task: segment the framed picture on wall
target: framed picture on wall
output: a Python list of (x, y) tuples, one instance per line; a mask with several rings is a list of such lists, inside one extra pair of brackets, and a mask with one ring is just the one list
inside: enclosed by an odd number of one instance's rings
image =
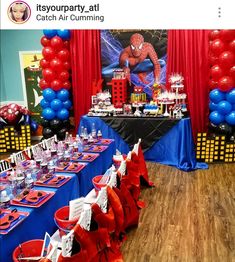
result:
[[(23, 90), (24, 100), (25, 104), (29, 110), (30, 110), (32, 119), (36, 121), (39, 125), (41, 121), (41, 114), (42, 110), (40, 105), (40, 101), (41, 101), (43, 97), (41, 88), (39, 87), (39, 83), (42, 77), (42, 70), (40, 66), (40, 60), (42, 57), (41, 51), (19, 51), (19, 55), (21, 71), (22, 86)], [(41, 128), (38, 128), (38, 130), (36, 134), (36, 136), (41, 136)]]

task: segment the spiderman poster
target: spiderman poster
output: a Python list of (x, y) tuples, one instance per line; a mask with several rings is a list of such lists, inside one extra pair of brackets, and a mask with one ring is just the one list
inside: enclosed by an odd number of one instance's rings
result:
[(101, 34), (102, 69), (102, 77), (105, 81), (105, 84), (110, 81), (113, 76), (113, 70), (119, 68), (123, 69), (132, 87), (135, 86), (142, 86), (144, 91), (148, 97), (152, 96), (152, 85), (157, 82), (162, 84), (166, 84), (167, 44), (167, 30), (103, 30)]

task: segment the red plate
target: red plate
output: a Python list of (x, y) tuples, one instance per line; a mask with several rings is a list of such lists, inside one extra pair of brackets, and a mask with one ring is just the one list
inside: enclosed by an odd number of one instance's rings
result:
[(66, 168), (69, 166), (69, 162), (63, 161), (59, 163), (59, 166), (56, 166), (56, 172), (63, 172), (65, 169)]
[(54, 175), (50, 178), (49, 179), (44, 181), (44, 182), (37, 181), (36, 180), (35, 185), (40, 186), (49, 187), (58, 188), (65, 184), (66, 183), (71, 179), (71, 177), (58, 175), (54, 174), (56, 175)]
[(101, 139), (99, 140), (93, 144), (100, 145), (109, 145), (110, 144), (115, 140), (111, 139)]
[[(17, 211), (18, 215), (19, 213), (19, 218), (14, 221), (10, 224), (10, 227), (6, 229), (2, 229), (0, 230), (0, 234), (7, 234), (9, 232), (19, 224), (28, 216), (29, 216), (29, 213), (27, 212)], [(13, 211), (9, 209), (1, 209), (0, 220), (0, 222), (2, 218), (6, 215), (10, 214)]]
[(4, 190), (6, 187), (7, 186), (1, 185), (0, 186), (0, 191)]
[(55, 192), (44, 191), (38, 190), (31, 190), (30, 193), (42, 192), (43, 194), (46, 193), (45, 196), (39, 198), (37, 202), (30, 202), (26, 200), (27, 196), (27, 195), (21, 199), (15, 199), (11, 200), (11, 204), (14, 205), (28, 207), (36, 208), (41, 206), (49, 200), (55, 193)]
[(56, 167), (56, 172), (63, 172), (68, 173), (66, 172), (71, 173), (77, 173), (81, 171), (86, 165), (86, 163), (77, 163), (71, 162), (63, 169), (57, 169)]
[(109, 146), (97, 145), (93, 145), (91, 146), (85, 146), (83, 151), (86, 152), (95, 152), (93, 153), (101, 152), (105, 151), (108, 147)]
[(75, 153), (72, 158), (73, 161), (89, 162), (91, 162), (95, 160), (99, 155), (98, 153), (94, 154), (96, 153)]

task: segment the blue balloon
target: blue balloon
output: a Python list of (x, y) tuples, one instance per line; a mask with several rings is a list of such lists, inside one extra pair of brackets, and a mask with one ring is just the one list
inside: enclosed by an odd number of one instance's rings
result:
[(57, 115), (58, 119), (63, 120), (65, 120), (69, 118), (69, 111), (67, 109), (63, 108), (57, 112)]
[(227, 115), (232, 110), (232, 106), (228, 101), (224, 100), (223, 100), (221, 101), (220, 101), (218, 105), (218, 109), (217, 109), (219, 113), (221, 113), (223, 115)]
[(228, 92), (227, 91), (226, 97), (227, 101), (233, 104), (235, 104), (235, 88), (233, 88), (233, 89)]
[(63, 40), (67, 40), (70, 39), (70, 31), (66, 29), (62, 30), (57, 30), (57, 35), (63, 39)]
[(214, 103), (215, 102), (210, 101), (209, 106), (210, 111), (216, 111), (217, 109), (218, 104)]
[(66, 102), (64, 101), (68, 100), (69, 96), (69, 91), (65, 89), (61, 89), (61, 90), (57, 92), (57, 98), (63, 102)]
[(60, 101), (62, 100), (57, 99), (53, 99), (50, 104), (51, 108), (56, 111), (60, 110), (63, 106), (62, 102)]
[(30, 115), (24, 115), (24, 119), (23, 122), (26, 126), (27, 123), (28, 125), (31, 123), (31, 119)]
[(43, 118), (47, 120), (51, 120), (54, 119), (56, 114), (55, 114), (54, 110), (49, 107), (48, 107), (44, 109), (43, 108), (42, 114)]
[(232, 110), (235, 110), (235, 104), (232, 105)]
[(67, 100), (63, 102), (63, 104), (64, 108), (65, 108), (69, 110), (72, 106), (72, 102), (69, 100)]
[(211, 91), (209, 95), (210, 98), (212, 102), (217, 103), (218, 103), (223, 100), (225, 99), (225, 94), (221, 91), (219, 89), (215, 89)]
[(46, 37), (50, 39), (57, 35), (57, 30), (48, 29), (44, 29), (43, 32)]
[(0, 119), (0, 129), (3, 129), (7, 124), (3, 121)]
[(32, 131), (35, 132), (36, 132), (36, 131), (38, 128), (38, 123), (36, 121), (32, 120), (31, 123), (31, 125), (30, 126)]
[(42, 93), (45, 100), (50, 102), (54, 99), (56, 98), (56, 94), (55, 91), (50, 88), (45, 88), (47, 89), (44, 89)]
[(224, 116), (222, 115), (217, 111), (214, 111), (210, 113), (209, 118), (211, 122), (212, 123), (216, 125), (218, 125), (224, 121)]
[(43, 109), (47, 107), (50, 107), (50, 103), (43, 98), (40, 102), (40, 104)]
[(235, 126), (235, 111), (232, 111), (227, 115), (225, 117), (226, 122), (230, 125)]

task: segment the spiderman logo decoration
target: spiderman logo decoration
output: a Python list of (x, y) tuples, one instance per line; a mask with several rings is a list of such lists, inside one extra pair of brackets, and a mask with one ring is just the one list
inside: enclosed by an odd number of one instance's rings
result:
[(0, 109), (0, 116), (7, 124), (12, 125), (16, 125), (20, 120), (23, 114), (24, 115), (28, 115), (30, 114), (29, 110), (24, 107), (20, 106), (16, 104), (12, 103), (13, 104), (6, 105), (1, 108)]

